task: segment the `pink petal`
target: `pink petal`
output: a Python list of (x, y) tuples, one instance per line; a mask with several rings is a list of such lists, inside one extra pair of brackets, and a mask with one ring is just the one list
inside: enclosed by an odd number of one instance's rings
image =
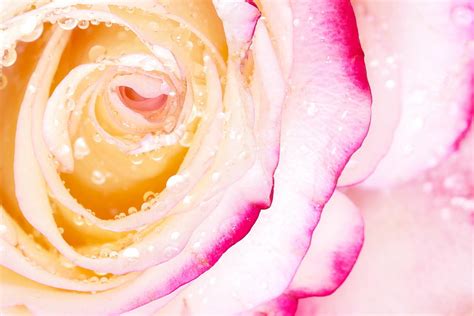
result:
[[(359, 145), (366, 133), (369, 117), (370, 96), (365, 75), (361, 49), (358, 43), (354, 17), (349, 2), (341, 1), (335, 6), (333, 1), (299, 1), (292, 4), (295, 18), (302, 20), (295, 37), (295, 59), (292, 77), (293, 88), (283, 111), (283, 124), (281, 140), (282, 147), (279, 165), (275, 174), (274, 199), (271, 208), (261, 213), (252, 229), (245, 238), (226, 252), (213, 268), (189, 285), (174, 302), (161, 312), (165, 315), (184, 308), (190, 314), (231, 314), (250, 309), (280, 295), (288, 286), (308, 247), (321, 210), (333, 191), (337, 177), (348, 158)], [(260, 58), (269, 58), (273, 55), (267, 45), (259, 46), (259, 39), (266, 43), (264, 24), (258, 23), (256, 31), (255, 52), (255, 63), (259, 64)], [(309, 109), (317, 111), (318, 115), (308, 113)], [(349, 115), (341, 117), (346, 111)], [(259, 75), (265, 78), (265, 73)], [(336, 127), (342, 127), (342, 132)]]
[(245, 316), (260, 316), (264, 315), (271, 316), (293, 316), (297, 310), (298, 300), (294, 296), (288, 295), (283, 294), (275, 299), (260, 305), (249, 311), (239, 314)]
[[(474, 38), (474, 30), (472, 22), (472, 4), (467, 0), (452, 1), (448, 0), (438, 1), (399, 2), (393, 1), (363, 1), (355, 1), (362, 46), (367, 56), (368, 73), (374, 98), (374, 109), (371, 129), (361, 149), (356, 153), (339, 181), (339, 185), (349, 185), (361, 181), (375, 171), (365, 183), (371, 187), (394, 184), (412, 179), (425, 169), (433, 167), (454, 150), (471, 122), (474, 104), (472, 98), (473, 54), (468, 42)], [(385, 155), (375, 170), (377, 162)]]
[(472, 315), (473, 307), (472, 240), (474, 224), (474, 170), (472, 164), (473, 158), (474, 134), (471, 130), (460, 150), (441, 165), (417, 181), (386, 192), (365, 191), (359, 188), (347, 193), (363, 212), (365, 223), (365, 243), (355, 267), (345, 282), (333, 295), (322, 298), (301, 299), (297, 315), (344, 315), (351, 314), (366, 315), (370, 314), (399, 315)]
[(335, 291), (344, 281), (353, 267), (362, 247), (364, 237), (363, 220), (357, 207), (343, 194), (336, 191), (325, 206), (319, 222), (313, 233), (311, 245), (288, 289), (286, 293), (298, 297), (317, 296), (328, 295)]

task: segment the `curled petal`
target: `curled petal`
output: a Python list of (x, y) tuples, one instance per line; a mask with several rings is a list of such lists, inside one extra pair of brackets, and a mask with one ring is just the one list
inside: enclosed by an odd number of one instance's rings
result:
[(336, 191), (325, 206), (319, 222), (313, 234), (311, 245), (288, 289), (286, 293), (298, 297), (319, 296), (328, 295), (335, 291), (344, 281), (354, 265), (362, 247), (364, 237), (363, 228), (363, 220), (357, 207), (343, 194)]
[(435, 166), (448, 155), (454, 151), (471, 123), (474, 109), (473, 92), (473, 59), (471, 43), (474, 37), (474, 30), (471, 23), (462, 16), (472, 15), (472, 5), (467, 1), (444, 1), (402, 2), (354, 1), (358, 23), (361, 35), (361, 42), (367, 56), (368, 73), (374, 97), (374, 107), (373, 122), (363, 146), (354, 156), (339, 181), (340, 185), (354, 184), (368, 178), (363, 184), (374, 188), (383, 185), (392, 185), (410, 180), (424, 170)]

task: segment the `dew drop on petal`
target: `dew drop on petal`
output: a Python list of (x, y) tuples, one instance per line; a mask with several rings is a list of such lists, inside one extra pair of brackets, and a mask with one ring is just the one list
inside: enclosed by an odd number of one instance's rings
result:
[(98, 170), (94, 170), (92, 173), (91, 180), (94, 184), (99, 185), (100, 185), (104, 184), (106, 180), (106, 176), (100, 171)]
[(82, 20), (78, 22), (78, 27), (81, 29), (86, 29), (88, 28), (90, 24), (88, 20)]
[(80, 137), (76, 139), (74, 143), (74, 157), (77, 159), (82, 159), (89, 155), (90, 153), (90, 149), (88, 145), (83, 137)]
[(3, 52), (3, 54), (1, 63), (4, 67), (8, 67), (14, 64), (17, 58), (17, 53), (14, 47), (9, 47), (11, 48), (6, 48)]
[(174, 246), (169, 246), (165, 248), (163, 253), (165, 257), (166, 258), (168, 259), (173, 257), (179, 253), (179, 248), (178, 248)]
[(29, 84), (27, 88), (27, 91), (33, 93), (35, 93), (37, 90), (36, 86), (32, 84)]
[(183, 199), (183, 204), (189, 205), (192, 201), (192, 196), (190, 195), (186, 195)]
[(396, 84), (394, 80), (387, 80), (385, 83), (385, 87), (388, 89), (392, 89), (394, 88)]
[(186, 177), (182, 175), (177, 174), (177, 175), (172, 176), (167, 180), (166, 187), (173, 190), (178, 190), (184, 185), (186, 181)]
[(93, 137), (94, 142), (99, 143), (102, 141), (102, 137), (101, 136), (99, 133), (96, 133)]
[(93, 283), (97, 283), (99, 280), (100, 279), (96, 276), (92, 276), (89, 280), (89, 282)]
[(104, 59), (107, 52), (106, 48), (104, 46), (100, 45), (94, 45), (89, 49), (88, 56), (90, 61), (93, 62), (99, 62), (103, 60)]
[(316, 104), (313, 102), (308, 102), (307, 105), (307, 114), (310, 116), (314, 116), (318, 111)]
[(156, 150), (151, 153), (150, 157), (153, 161), (157, 162), (161, 161), (164, 157), (164, 153), (162, 151)]
[(38, 39), (41, 35), (43, 33), (44, 27), (42, 22), (37, 20), (35, 17), (30, 17), (24, 22), (26, 23), (21, 25), (21, 27), (20, 31), (23, 35), (20, 38), (21, 41), (26, 42), (32, 42)]
[(140, 155), (131, 155), (130, 158), (130, 160), (132, 164), (137, 166), (142, 164), (143, 162), (143, 157)]
[(147, 191), (143, 196), (143, 200), (144, 202), (148, 202), (152, 200), (155, 196), (155, 193), (151, 191)]
[(139, 250), (138, 249), (133, 247), (129, 247), (129, 248), (124, 249), (122, 253), (122, 256), (126, 258), (131, 260), (135, 260), (135, 259), (139, 258), (140, 254)]
[(177, 240), (180, 236), (180, 232), (176, 231), (172, 233), (171, 232), (170, 238), (173, 240)]
[(59, 25), (62, 29), (67, 30), (71, 30), (75, 28), (78, 24), (78, 22), (76, 19), (72, 18), (67, 18), (67, 17), (65, 18), (61, 18), (58, 22)]
[(79, 214), (75, 214), (73, 217), (73, 221), (77, 226), (81, 226), (84, 225), (85, 222), (83, 216)]
[(29, 34), (34, 31), (38, 23), (38, 19), (34, 16), (30, 16), (32, 15), (25, 17), (21, 22), (20, 27), (19, 29), (21, 33), (25, 35)]
[(133, 214), (137, 212), (137, 208), (133, 207), (129, 207), (127, 211), (129, 215), (130, 214)]
[(218, 182), (220, 180), (221, 176), (222, 175), (218, 172), (213, 172), (211, 176), (212, 181), (214, 182)]

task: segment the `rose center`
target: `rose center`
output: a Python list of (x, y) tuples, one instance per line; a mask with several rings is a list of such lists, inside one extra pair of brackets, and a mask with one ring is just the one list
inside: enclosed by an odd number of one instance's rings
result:
[(136, 111), (154, 111), (159, 109), (166, 103), (168, 96), (167, 94), (160, 94), (156, 96), (152, 97), (145, 97), (141, 95), (132, 88), (125, 86), (119, 86), (117, 89), (121, 100), (125, 106), (126, 105), (129, 108)]

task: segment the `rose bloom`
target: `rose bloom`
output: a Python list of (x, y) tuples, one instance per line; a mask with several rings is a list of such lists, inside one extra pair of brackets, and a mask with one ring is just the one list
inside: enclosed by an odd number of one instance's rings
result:
[(473, 313), (472, 230), (474, 223), (473, 134), (470, 128), (473, 110), (474, 6), (467, 0), (412, 1), (278, 0), (4, 0), (0, 2), (0, 210), (1, 308), (4, 315), (331, 315), (382, 313), (468, 315)]

